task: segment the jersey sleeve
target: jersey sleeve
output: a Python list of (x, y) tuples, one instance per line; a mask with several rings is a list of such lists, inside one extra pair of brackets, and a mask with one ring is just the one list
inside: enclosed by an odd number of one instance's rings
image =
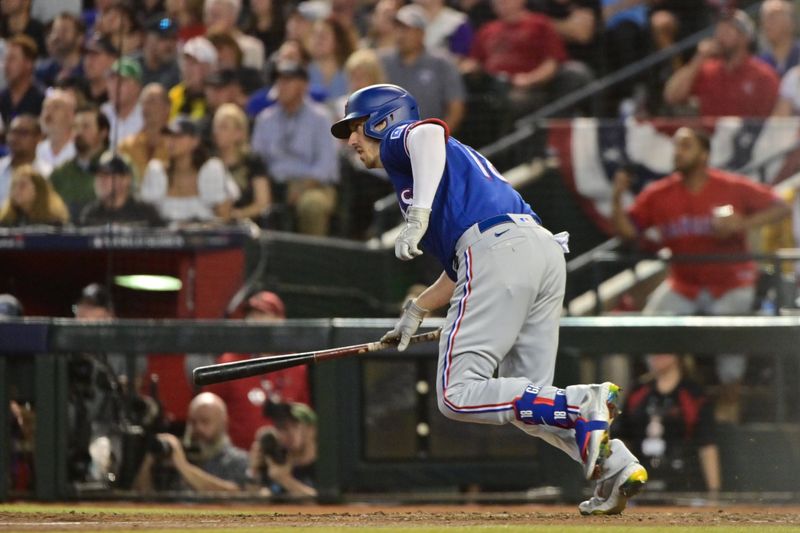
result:
[(766, 209), (782, 201), (776, 193), (770, 188), (762, 184), (748, 180), (742, 180), (739, 190), (739, 196), (744, 206), (745, 214), (751, 214)]
[(636, 197), (633, 204), (628, 208), (627, 212), (632, 221), (639, 231), (643, 231), (650, 227), (654, 224), (652, 204), (655, 193), (652, 186), (648, 186)]
[(443, 127), (445, 132), (445, 140), (449, 139), (449, 129), (445, 122), (438, 119), (427, 119), (422, 121), (400, 123), (391, 127), (381, 142), (380, 153), (382, 163), (387, 170), (408, 174), (412, 173), (411, 163), (407, 143), (407, 135), (410, 130), (419, 125), (429, 123), (434, 123)]

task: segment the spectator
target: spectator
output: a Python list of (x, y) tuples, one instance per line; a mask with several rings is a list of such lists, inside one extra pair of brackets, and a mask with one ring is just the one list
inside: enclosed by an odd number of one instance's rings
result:
[(692, 96), (698, 99), (698, 111), (701, 116), (712, 117), (728, 116), (767, 117), (776, 105), (779, 81), (777, 76), (771, 68), (751, 55), (749, 47), (754, 35), (752, 20), (743, 12), (737, 9), (733, 14), (720, 20), (717, 24), (713, 38), (702, 41), (698, 46), (697, 52), (690, 62), (679, 69), (668, 81), (664, 89), (664, 99), (667, 104), (673, 106), (687, 103)]
[(250, 450), (248, 476), (256, 485), (264, 487), (269, 494), (285, 494), (295, 497), (313, 497), (318, 494), (314, 486), (314, 467), (317, 457), (317, 417), (311, 408), (301, 402), (270, 404), (265, 404), (265, 413), (270, 415), (275, 423), (274, 427), (264, 427), (259, 430)]
[(324, 101), (330, 104), (337, 99), (347, 95), (348, 83), (343, 68), (346, 61), (355, 48), (355, 42), (351, 40), (351, 35), (337, 19), (330, 17), (329, 18), (315, 22), (312, 28), (309, 41), (309, 50), (312, 60), (308, 67), (309, 81), (311, 85), (322, 89), (326, 96)]
[(246, 33), (261, 41), (266, 54), (271, 53), (279, 48), (285, 37), (285, 14), (282, 2), (273, 0), (250, 0), (250, 7), (247, 20), (244, 26)]
[(176, 55), (178, 30), (175, 24), (171, 19), (161, 16), (157, 16), (146, 24), (146, 32), (141, 50), (136, 52), (133, 56), (140, 64), (142, 68), (142, 86), (151, 83), (160, 83), (166, 90), (180, 83), (180, 69)]
[(217, 51), (217, 68), (220, 70), (228, 70), (236, 72), (236, 81), (242, 88), (248, 94), (261, 88), (264, 84), (264, 78), (262, 70), (249, 67), (243, 66), (243, 56), (242, 51), (234, 37), (226, 33), (213, 34), (208, 36), (208, 40), (212, 43)]
[(602, 0), (602, 14), (604, 23), (605, 53), (607, 72), (613, 72), (633, 63), (642, 57), (644, 50), (648, 48), (647, 29), (648, 20), (646, 2), (642, 0)]
[(36, 147), (36, 158), (54, 169), (63, 164), (73, 159), (77, 154), (73, 138), (73, 128), (77, 103), (73, 94), (61, 89), (50, 89), (47, 93), (43, 103), (40, 121), (42, 131), (45, 137)]
[(326, 134), (331, 124), (331, 118), (326, 109), (308, 98), (308, 73), (300, 63), (282, 62), (276, 66), (277, 103), (259, 114), (254, 125), (252, 145), (254, 151), (261, 156), (275, 185), (276, 199), (285, 203), (295, 211), (298, 232), (314, 235), (328, 235), (330, 227), (330, 219), (336, 204), (336, 193), (335, 186), (339, 178), (338, 166), (336, 157), (337, 143)]
[(316, 21), (323, 20), (332, 14), (331, 4), (324, 0), (312, 0), (299, 2), (296, 7), (292, 9), (286, 23), (286, 28), (285, 39), (298, 40), (306, 49), (308, 46), (311, 32), (313, 25)]
[[(624, 239), (633, 240), (649, 228), (657, 228), (661, 236), (661, 244), (677, 255), (694, 254), (743, 254), (747, 252), (746, 231), (782, 219), (790, 213), (789, 207), (768, 188), (743, 177), (726, 173), (708, 166), (710, 139), (704, 132), (684, 127), (679, 129), (674, 136), (675, 173), (651, 184), (642, 191), (627, 211), (623, 210), (623, 197), (630, 186), (630, 176), (620, 171), (615, 177), (613, 201), (613, 222), (617, 232)], [(757, 271), (753, 261), (726, 261), (722, 262), (679, 262), (671, 264), (668, 277), (651, 295), (644, 310), (645, 314), (687, 315), (700, 313), (712, 315), (729, 315), (748, 314), (752, 308)], [(730, 355), (717, 358), (717, 374), (721, 383), (733, 389), (743, 376), (746, 362), (742, 355)]]
[[(710, 0), (656, 0), (650, 2), (651, 8), (649, 16), (652, 38), (657, 50), (662, 50), (672, 45), (677, 41), (706, 28), (711, 24)], [(678, 55), (673, 58), (672, 66), (676, 70), (682, 66), (683, 58)]]
[(365, 38), (362, 43), (362, 48), (370, 48), (378, 51), (393, 48), (396, 42), (395, 35), (395, 17), (399, 7), (399, 0), (378, 0), (370, 17), (369, 27)]
[(195, 37), (186, 42), (182, 50), (183, 57), (182, 68), (182, 81), (169, 90), (169, 95), (171, 102), (171, 109), (170, 118), (175, 119), (178, 115), (194, 120), (199, 120), (206, 116), (206, 105), (204, 93), (204, 82), (209, 73), (215, 70), (217, 65), (217, 51), (211, 42), (204, 37)]
[(39, 115), (41, 113), (44, 94), (36, 82), (33, 73), (37, 53), (34, 41), (26, 35), (17, 35), (7, 42), (5, 61), (3, 68), (7, 85), (0, 93), (0, 118), (3, 124), (9, 124), (14, 117), (21, 114)]
[(784, 0), (765, 0), (760, 7), (761, 39), (762, 49), (758, 57), (772, 67), (781, 79), (791, 68), (800, 64), (800, 43), (795, 36), (796, 15), (793, 2)]
[(205, 35), (205, 27), (203, 23), (203, 6), (204, 0), (166, 0), (165, 5), (166, 13), (169, 18), (175, 21), (179, 29), (178, 34), (180, 43), (185, 43), (194, 38)]
[(82, 77), (82, 57), (81, 50), (85, 29), (83, 23), (74, 15), (67, 13), (62, 13), (54, 19), (47, 37), (46, 48), (49, 58), (41, 62), (36, 69), (36, 77), (43, 86), (50, 87), (59, 79), (75, 76)]
[(565, 43), (567, 54), (571, 59), (579, 61), (588, 66), (596, 73), (602, 72), (602, 59), (600, 55), (602, 51), (601, 41), (598, 30), (602, 27), (602, 13), (600, 0), (535, 0), (534, 5), (534, 11), (547, 15), (551, 20), (557, 32)]
[(113, 65), (107, 76), (107, 90), (109, 101), (101, 106), (101, 110), (107, 117), (110, 125), (111, 139), (111, 145), (116, 146), (127, 137), (137, 134), (142, 130), (144, 123), (140, 99), (142, 73), (141, 66), (135, 59), (125, 56), (117, 60)]
[(85, 9), (81, 14), (81, 19), (85, 26), (88, 33), (94, 33), (100, 30), (96, 29), (96, 24), (102, 19), (104, 15), (118, 0), (94, 0), (93, 5), (93, 9)]
[(417, 96), (420, 118), (442, 118), (453, 132), (457, 131), (463, 119), (465, 111), (466, 89), (456, 66), (448, 56), (428, 52), (425, 47), (426, 23), (425, 11), (419, 6), (409, 5), (401, 8), (396, 14), (396, 45), (394, 51), (383, 54), (382, 61), (389, 82), (401, 86)]
[[(190, 403), (186, 432), (183, 440), (169, 433), (159, 433), (157, 438), (168, 450), (166, 459), (179, 474), (178, 483), (167, 487), (154, 487), (153, 467), (158, 467), (159, 458), (149, 452), (145, 455), (134, 482), (134, 489), (148, 491), (157, 488), (175, 489), (186, 488), (199, 492), (237, 491), (245, 487), (248, 462), (247, 452), (232, 445), (227, 432), (228, 410), (222, 399), (210, 392), (204, 392), (196, 396)], [(186, 448), (194, 450), (191, 462), (187, 457)]]
[(74, 158), (55, 169), (50, 176), (50, 181), (56, 191), (66, 203), (69, 209), (71, 219), (77, 221), (83, 208), (95, 198), (94, 191), (94, 171), (98, 164), (101, 155), (108, 145), (109, 133), (109, 124), (107, 118), (97, 108), (87, 108), (76, 112), (74, 123), (74, 141), (76, 154)]
[(116, 49), (120, 51), (120, 56), (128, 56), (139, 50), (142, 45), (143, 37), (141, 29), (132, 8), (123, 2), (113, 2), (95, 23), (95, 31), (101, 34), (110, 40)]
[(446, 5), (445, 0), (414, 0), (418, 5), (424, 9), (426, 15), (427, 23), (425, 34), (425, 45), (428, 51), (452, 54), (459, 58), (468, 56), (474, 36), (473, 30), (465, 13), (456, 10)]
[(234, 204), (230, 217), (235, 220), (252, 219), (258, 221), (267, 214), (271, 203), (271, 188), (263, 161), (250, 150), (249, 135), (249, 123), (246, 116), (240, 107), (226, 102), (220, 106), (213, 117), (213, 137), (217, 154), (240, 189), (241, 194)]
[(38, 172), (30, 165), (24, 165), (13, 170), (9, 195), (0, 208), (0, 225), (17, 227), (31, 225), (64, 225), (69, 219), (68, 210), (61, 199), (42, 174)]
[[(298, 366), (265, 375), (230, 381), (209, 386), (203, 389), (217, 394), (236, 415), (229, 423), (229, 434), (234, 445), (248, 450), (254, 440), (257, 430), (266, 423), (272, 424), (272, 420), (265, 420), (263, 412), (266, 403), (271, 402), (283, 403), (292, 402), (311, 403), (307, 366)], [(273, 324), (282, 322), (286, 319), (284, 303), (277, 294), (269, 291), (259, 291), (248, 298), (244, 306), (244, 320), (253, 323)], [(245, 360), (257, 355), (247, 354), (225, 353), (216, 360), (217, 364)]]
[(800, 114), (800, 66), (795, 66), (786, 73), (781, 81), (779, 89), (779, 97), (772, 114), (775, 116), (781, 116), (785, 117), (794, 116)]
[(676, 354), (654, 354), (647, 357), (649, 372), (644, 378), (644, 382), (635, 387), (628, 396), (620, 415), (613, 424), (617, 437), (632, 444), (631, 450), (648, 470), (649, 478), (649, 490), (690, 491), (697, 492), (706, 490), (713, 494), (720, 490), (721, 478), (718, 448), (715, 437), (715, 422), (712, 403), (699, 385), (686, 376), (682, 362)]
[(229, 219), (232, 204), (239, 195), (239, 191), (221, 160), (215, 157), (208, 157), (206, 148), (201, 141), (197, 124), (185, 119), (177, 119), (164, 133), (169, 136), (168, 143), (169, 159), (166, 165), (156, 159), (149, 161), (142, 182), (140, 194), (141, 198), (155, 205), (164, 219), (171, 222), (212, 221), (216, 218), (223, 220)]
[(47, 176), (52, 171), (52, 167), (36, 158), (36, 148), (41, 137), (41, 131), (38, 119), (34, 115), (24, 114), (16, 117), (12, 120), (7, 131), (9, 154), (0, 159), (0, 202), (5, 201), (9, 194), (12, 172), (21, 166), (30, 164), (40, 173)]
[(492, 4), (499, 19), (488, 23), (479, 29), (471, 50), (470, 58), (461, 63), (462, 71), (469, 74), (482, 70), (485, 74), (507, 80), (510, 85), (508, 95), (511, 117), (523, 116), (540, 107), (555, 95), (569, 92), (573, 83), (568, 72), (561, 69), (561, 65), (566, 59), (563, 42), (547, 17), (528, 11), (525, 6), (525, 0), (494, 0)]
[(88, 97), (91, 102), (98, 106), (105, 104), (108, 100), (108, 75), (114, 63), (119, 57), (119, 52), (110, 40), (100, 34), (94, 34), (87, 41), (84, 47), (84, 73), (88, 88)]
[[(205, 92), (208, 114), (209, 114), (207, 123), (209, 127), (214, 114), (218, 110), (221, 105), (228, 103), (243, 108), (247, 101), (247, 97), (241, 84), (241, 79), (238, 71), (231, 69), (222, 69), (210, 74), (205, 81)], [(204, 138), (210, 139), (210, 136), (204, 135)]]
[(170, 101), (166, 89), (158, 83), (150, 83), (142, 89), (139, 100), (142, 112), (143, 126), (139, 132), (122, 140), (118, 147), (119, 153), (127, 157), (131, 164), (134, 176), (135, 190), (138, 190), (147, 165), (153, 159), (157, 159), (166, 164), (169, 157), (165, 137), (163, 132), (169, 121)]
[(259, 40), (242, 32), (237, 25), (241, 9), (241, 0), (205, 0), (204, 9), (204, 19), (208, 35), (219, 33), (229, 33), (235, 38), (243, 54), (243, 66), (253, 68), (259, 71), (263, 70), (265, 62), (264, 44)]
[(163, 222), (155, 208), (149, 204), (140, 201), (133, 198), (131, 189), (132, 181), (132, 171), (128, 164), (120, 157), (110, 152), (106, 152), (101, 158), (95, 175), (94, 186), (96, 199), (85, 207), (81, 214), (80, 224), (84, 226), (111, 224), (117, 224), (139, 226), (162, 226)]
[(0, 37), (8, 39), (22, 35), (28, 36), (36, 45), (37, 54), (44, 54), (46, 48), (45, 43), (45, 29), (43, 24), (39, 21), (31, 16), (31, 0), (4, 0), (0, 6)]

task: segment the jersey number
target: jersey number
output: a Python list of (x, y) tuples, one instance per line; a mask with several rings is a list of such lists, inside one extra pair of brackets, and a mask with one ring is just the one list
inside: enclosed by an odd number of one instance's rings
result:
[(502, 181), (508, 183), (506, 179), (499, 173), (492, 163), (485, 158), (485, 157), (469, 146), (465, 146), (467, 151), (486, 178), (491, 179), (493, 176)]

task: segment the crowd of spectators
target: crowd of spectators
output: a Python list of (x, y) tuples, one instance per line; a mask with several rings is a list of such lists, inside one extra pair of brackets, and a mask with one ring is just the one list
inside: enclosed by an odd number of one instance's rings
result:
[[(131, 199), (155, 205), (163, 224), (228, 223), (251, 220), (261, 225), (316, 235), (365, 236), (371, 217), (367, 207), (387, 190), (326, 134), (331, 121), (342, 115), (344, 98), (353, 90), (378, 81), (400, 84), (417, 96), (422, 118), (441, 117), (458, 137), (475, 144), (509, 131), (515, 120), (576, 89), (717, 22), (714, 36), (699, 43), (695, 53), (674, 56), (654, 73), (634, 77), (610, 91), (604, 110), (613, 116), (620, 102), (634, 103), (639, 113), (768, 116), (793, 114), (797, 108), (799, 48), (795, 37), (794, 4), (785, 0), (765, 0), (760, 7), (760, 32), (748, 15), (728, 2), (664, 0), (339, 0), (335, 1), (215, 0), (168, 1), (74, 0), (57, 9), (43, 0), (9, 0), (3, 3), (0, 27), (0, 116), (3, 138), (0, 166), (0, 204), (9, 198), (12, 173), (24, 165), (32, 165), (69, 207), (68, 219), (54, 219), (60, 224), (85, 224), (84, 208), (100, 198), (91, 181), (103, 151), (119, 154), (131, 171)], [(565, 113), (580, 114), (587, 110), (578, 105)], [(24, 216), (13, 224), (30, 223)], [(364, 186), (367, 177), (378, 184)]]

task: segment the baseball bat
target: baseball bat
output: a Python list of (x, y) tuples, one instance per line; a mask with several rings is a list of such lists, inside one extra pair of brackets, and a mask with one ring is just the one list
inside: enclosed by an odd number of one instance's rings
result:
[[(397, 345), (397, 342), (387, 342), (375, 341), (368, 343), (317, 351), (268, 356), (226, 363), (214, 364), (196, 368), (193, 372), (193, 380), (195, 385), (201, 386), (265, 374), (300, 365), (309, 364), (378, 351)], [(417, 343), (437, 340), (441, 334), (441, 329), (411, 336), (410, 343)]]

